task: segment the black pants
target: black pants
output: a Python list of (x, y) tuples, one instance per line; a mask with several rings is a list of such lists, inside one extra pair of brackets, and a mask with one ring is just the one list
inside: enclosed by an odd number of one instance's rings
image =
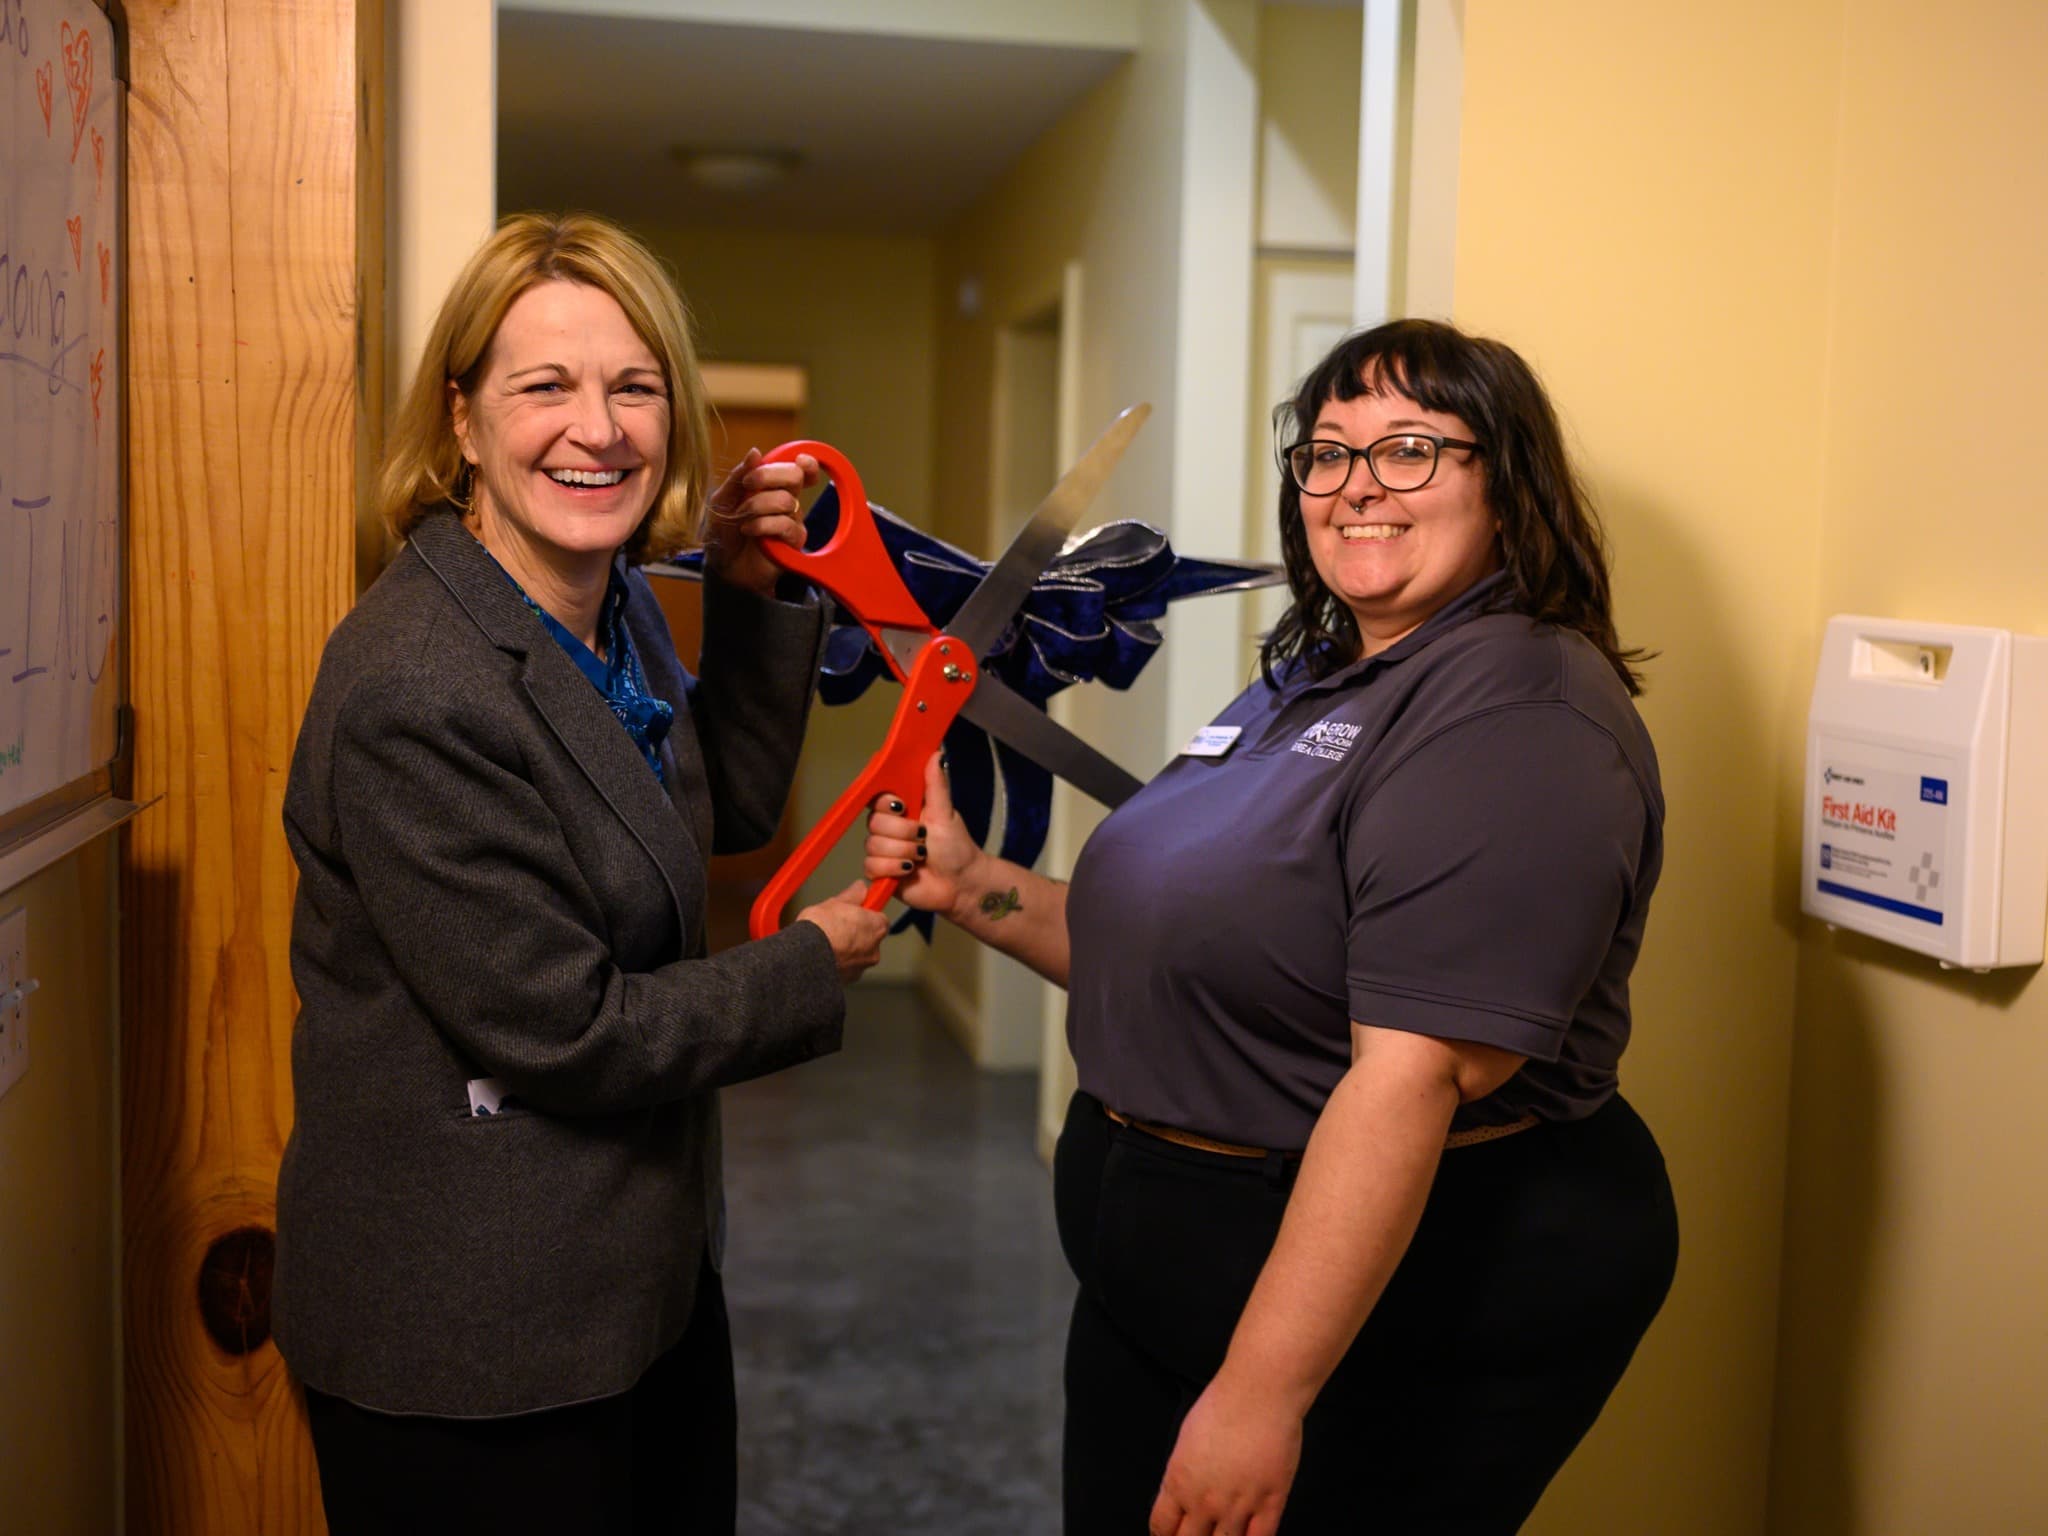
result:
[[(1282, 1536), (1369, 1532), (1395, 1536), (1503, 1536), (1516, 1531), (1601, 1409), (1666, 1294), (1676, 1265), (1677, 1224), (1662, 1157), (1644, 1123), (1617, 1097), (1587, 1119), (1446, 1151), (1415, 1238), (1381, 1300), (1305, 1420), (1302, 1462), (1281, 1521)], [(1063, 1247), (1080, 1283), (1067, 1350), (1064, 1467), (1066, 1536), (1142, 1536), (1183, 1416), (1213, 1376), (1280, 1224), (1294, 1167), (1191, 1150), (1113, 1123), (1085, 1093), (1072, 1102), (1056, 1158), (1056, 1208)]]
[(729, 1324), (720, 1281), (706, 1265), (686, 1334), (623, 1395), (514, 1417), (470, 1419), (385, 1415), (309, 1389), (304, 1393), (331, 1536), (399, 1536), (404, 1533), (558, 1536), (565, 1531), (603, 1536), (732, 1536), (736, 1518), (736, 1404)]

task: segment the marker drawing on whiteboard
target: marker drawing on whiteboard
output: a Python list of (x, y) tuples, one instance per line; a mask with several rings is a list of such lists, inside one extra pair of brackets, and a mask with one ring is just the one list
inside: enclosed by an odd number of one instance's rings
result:
[(68, 21), (61, 24), (61, 51), (73, 119), (71, 160), (75, 163), (86, 125), (93, 84), (93, 51), (91, 35), (83, 30), (74, 30)]
[(64, 365), (67, 355), (85, 340), (84, 333), (70, 338), (67, 329), (69, 291), (62, 273), (48, 266), (36, 267), (14, 256), (13, 232), (0, 225), (0, 362), (22, 365), (44, 376), (51, 396), (66, 388), (83, 390), (84, 381), (65, 377)]
[[(83, 672), (89, 684), (96, 684), (104, 671), (111, 640), (111, 559), (101, 560), (103, 550), (111, 557), (111, 540), (91, 538), (81, 529), (74, 541), (74, 517), (63, 521), (60, 569), (57, 665), (62, 676), (75, 682)], [(97, 659), (90, 649), (95, 626), (100, 633)], [(118, 527), (110, 518), (100, 524), (103, 533)]]
[[(13, 510), (24, 515), (18, 525), (28, 556), (19, 566), (23, 580), (18, 594), (21, 623), (18, 646), (12, 628), (0, 635), (0, 656), (21, 655), (19, 670), (0, 669), (0, 678), (17, 685), (40, 675), (97, 685), (108, 666), (114, 633), (114, 601), (118, 579), (118, 519), (110, 516), (87, 521), (77, 509), (52, 511), (53, 496), (8, 498)], [(39, 513), (59, 518), (57, 603), (54, 633), (50, 630), (46, 604), (39, 619), (37, 568)], [(0, 612), (10, 612), (11, 603), (0, 599)], [(4, 570), (13, 573), (11, 558)]]
[[(25, 664), (22, 669), (11, 674), (9, 681), (18, 685), (31, 677), (46, 674), (50, 668), (31, 664), (34, 648), (34, 615), (36, 587), (33, 577), (36, 568), (35, 553), (35, 518), (31, 516), (26, 519), (28, 557), (23, 569), (30, 578), (25, 584), (23, 598), (23, 651)], [(33, 510), (21, 507), (19, 500), (15, 503), (17, 510)], [(46, 505), (49, 498), (42, 498), (41, 503)]]
[(23, 12), (23, 0), (0, 0), (0, 53), (10, 49), (24, 59), (29, 56), (30, 46), (27, 22)]

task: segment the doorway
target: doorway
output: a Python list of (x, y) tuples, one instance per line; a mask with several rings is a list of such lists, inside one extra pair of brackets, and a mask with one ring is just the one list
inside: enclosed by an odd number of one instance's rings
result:
[[(1062, 292), (997, 329), (991, 434), (989, 520), (983, 554), (998, 559), (1064, 469), (1064, 349), (1067, 315)], [(1041, 1068), (1045, 984), (1024, 966), (988, 947), (978, 948), (979, 1010), (974, 1056), (983, 1069), (1024, 1071)], [(995, 827), (1001, 828), (1006, 810), (999, 787)]]

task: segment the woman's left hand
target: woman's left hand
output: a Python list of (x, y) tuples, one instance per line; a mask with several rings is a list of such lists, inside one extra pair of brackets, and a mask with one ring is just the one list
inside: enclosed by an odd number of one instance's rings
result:
[(710, 497), (705, 566), (727, 581), (765, 596), (772, 594), (780, 570), (758, 546), (765, 540), (776, 540), (802, 549), (806, 532), (800, 516), (802, 490), (817, 483), (821, 473), (816, 459), (801, 454), (792, 462), (763, 465), (760, 449), (750, 449)]
[(1265, 1394), (1241, 1391), (1221, 1374), (1205, 1390), (1184, 1419), (1148, 1524), (1151, 1536), (1273, 1536), (1299, 1463), (1302, 1440), (1302, 1417)]

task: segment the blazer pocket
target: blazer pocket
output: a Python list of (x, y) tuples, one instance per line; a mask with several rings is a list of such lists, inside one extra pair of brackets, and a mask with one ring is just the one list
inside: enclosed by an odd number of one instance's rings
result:
[(495, 1078), (475, 1078), (466, 1081), (468, 1116), (473, 1119), (521, 1118), (531, 1113), (525, 1104), (508, 1090), (507, 1085)]

